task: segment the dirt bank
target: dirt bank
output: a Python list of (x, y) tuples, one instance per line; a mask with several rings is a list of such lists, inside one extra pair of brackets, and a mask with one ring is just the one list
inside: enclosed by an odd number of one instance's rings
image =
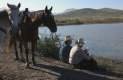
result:
[(25, 68), (25, 64), (21, 62), (17, 61), (14, 60), (14, 56), (13, 53), (7, 53), (9, 54), (4, 53), (0, 53), (0, 80), (123, 80), (123, 78), (122, 77), (118, 78), (118, 76), (116, 75), (111, 76), (113, 75), (108, 76), (110, 75), (101, 74), (85, 70), (73, 69), (72, 69), (70, 65), (63, 63), (60, 61), (55, 60), (53, 59), (41, 57), (42, 58), (38, 57), (36, 58), (38, 65), (36, 66), (32, 66), (31, 64), (31, 69), (29, 69)]

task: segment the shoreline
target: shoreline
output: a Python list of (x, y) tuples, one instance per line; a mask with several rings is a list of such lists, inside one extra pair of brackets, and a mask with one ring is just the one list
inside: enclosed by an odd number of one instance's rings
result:
[[(0, 73), (1, 71), (0, 75), (0, 79), (4, 80), (8, 79), (6, 80), (21, 80), (30, 79), (30, 77), (33, 79), (40, 79), (45, 80), (46, 78), (50, 78), (47, 80), (57, 80), (57, 78), (59, 78), (59, 76), (56, 77), (55, 77), (51, 74), (47, 74), (47, 72), (49, 72), (53, 73), (53, 71), (55, 71), (60, 74), (60, 73), (56, 71), (63, 71), (64, 75), (66, 72), (68, 75), (68, 70), (70, 72), (69, 75), (72, 75), (72, 73), (74, 77), (78, 77), (82, 78), (83, 77), (82, 75), (78, 76), (78, 72), (79, 70), (79, 73), (84, 73), (81, 70), (77, 69), (77, 70), (75, 69), (71, 69), (71, 65), (64, 63), (58, 60), (54, 59), (50, 57), (37, 57), (37, 62), (43, 66), (36, 68), (38, 67), (32, 67), (36, 70), (30, 69), (25, 69), (25, 67), (24, 63), (19, 63), (13, 60), (13, 58), (14, 54), (10, 54), (8, 58), (6, 58), (7, 54), (1, 54), (0, 61), (1, 59), (0, 68), (1, 66)], [(98, 64), (101, 69), (102, 70), (100, 70), (96, 72), (92, 71), (94, 73), (100, 75), (111, 76), (113, 78), (117, 78), (112, 80), (118, 80), (123, 79), (123, 70), (122, 66), (123, 68), (123, 63), (118, 63), (109, 59), (105, 58), (100, 58), (98, 57), (94, 59), (98, 60)], [(65, 76), (64, 76), (61, 74), (63, 76), (60, 76), (61, 77), (63, 77), (71, 78), (71, 77), (67, 75)], [(88, 77), (93, 76), (92, 75), (88, 76), (87, 77), (88, 80), (92, 80), (90, 79), (92, 78), (88, 79)], [(28, 74), (31, 73), (30, 75)], [(99, 76), (94, 76), (97, 77)], [(9, 61), (8, 59), (9, 57)], [(85, 69), (84, 71), (86, 71)], [(75, 75), (76, 73), (77, 75)], [(7, 63), (9, 64), (6, 64)], [(7, 68), (8, 67), (10, 68)], [(40, 76), (41, 75), (43, 76)]]
[(61, 26), (74, 25), (86, 25), (99, 24), (116, 24), (123, 23), (123, 21), (119, 22), (107, 22), (95, 23), (78, 23), (80, 24), (74, 23), (57, 23), (56, 21), (57, 26)]
[(122, 69), (123, 65), (123, 61), (118, 60), (114, 59), (107, 58), (101, 57), (94, 57), (98, 64), (100, 66), (104, 68), (109, 71), (123, 75), (123, 67)]

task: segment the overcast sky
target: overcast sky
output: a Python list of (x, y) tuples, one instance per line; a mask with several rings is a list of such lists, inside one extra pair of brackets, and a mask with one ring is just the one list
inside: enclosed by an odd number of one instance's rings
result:
[(21, 10), (22, 10), (28, 7), (30, 10), (37, 10), (44, 9), (47, 4), (49, 7), (49, 9), (52, 5), (53, 7), (53, 11), (54, 13), (58, 13), (62, 12), (67, 9), (73, 8), (77, 9), (84, 8), (97, 8), (95, 9), (102, 8), (107, 8), (122, 9), (123, 11), (123, 0), (0, 0), (0, 8), (7, 8), (6, 4), (8, 3), (15, 4), (17, 5), (20, 1), (21, 5)]

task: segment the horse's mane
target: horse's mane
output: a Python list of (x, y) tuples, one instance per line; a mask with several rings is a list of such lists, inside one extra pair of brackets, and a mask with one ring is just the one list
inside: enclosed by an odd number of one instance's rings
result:
[(38, 19), (41, 18), (42, 14), (43, 16), (44, 10), (41, 10), (39, 11), (32, 12), (35, 14), (31, 16), (30, 16), (32, 20), (32, 22), (34, 22)]
[(6, 17), (8, 17), (8, 11), (4, 9), (5, 10), (0, 10), (0, 18), (2, 18), (2, 19)]
[(32, 23), (33, 22), (34, 22), (39, 18), (38, 15), (33, 15), (35, 16), (31, 16)]

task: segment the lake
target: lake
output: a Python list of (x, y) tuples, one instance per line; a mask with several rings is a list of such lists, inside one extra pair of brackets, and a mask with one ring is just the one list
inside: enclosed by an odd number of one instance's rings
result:
[[(74, 40), (81, 38), (85, 38), (84, 39), (86, 42), (86, 46), (89, 48), (90, 54), (98, 56), (101, 56), (110, 58), (123, 60), (123, 23), (115, 23), (111, 24), (90, 24), (78, 25), (74, 25), (60, 26), (59, 25), (57, 34), (60, 35), (61, 40), (64, 36), (69, 35), (71, 35), (72, 36)], [(47, 29), (49, 28), (43, 27), (45, 28), (40, 28), (39, 30), (41, 34), (50, 34), (49, 30)]]

